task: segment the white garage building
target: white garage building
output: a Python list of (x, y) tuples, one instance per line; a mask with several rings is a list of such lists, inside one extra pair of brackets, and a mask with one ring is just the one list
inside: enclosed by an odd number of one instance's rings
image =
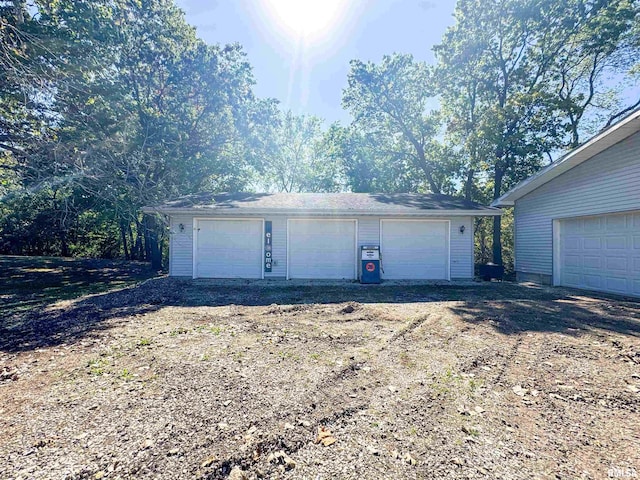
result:
[(493, 206), (506, 207), (513, 206), (515, 219), (515, 268), (519, 280), (596, 290), (626, 295), (640, 296), (640, 111), (636, 111), (520, 184), (494, 202)]
[(477, 216), (492, 216), (502, 214), (499, 209), (443, 195), (396, 194), (392, 195), (348, 193), (322, 194), (261, 194), (238, 193), (214, 195), (208, 194), (185, 197), (158, 207), (145, 208), (146, 213), (157, 212), (168, 216), (170, 228), (170, 275), (195, 278), (359, 279), (359, 250), (361, 245), (379, 245), (381, 249), (383, 279), (424, 279), (445, 280), (474, 278), (473, 218)]

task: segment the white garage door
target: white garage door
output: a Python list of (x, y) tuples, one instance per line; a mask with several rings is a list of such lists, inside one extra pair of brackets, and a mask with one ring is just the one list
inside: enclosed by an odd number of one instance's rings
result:
[(640, 295), (640, 212), (633, 213), (595, 216), (560, 220), (560, 268), (559, 277), (561, 285), (623, 294)]
[(381, 247), (383, 278), (390, 279), (449, 279), (449, 222), (445, 221), (381, 220)]
[(352, 220), (314, 220), (290, 219), (288, 223), (288, 278), (338, 279), (354, 279), (356, 275), (356, 222)]
[(262, 278), (262, 220), (198, 220), (196, 226), (197, 230), (195, 252), (195, 277), (202, 278)]

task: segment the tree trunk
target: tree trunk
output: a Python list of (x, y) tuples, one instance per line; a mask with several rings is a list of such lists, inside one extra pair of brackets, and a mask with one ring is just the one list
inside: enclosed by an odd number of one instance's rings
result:
[(67, 235), (66, 231), (63, 228), (60, 232), (61, 250), (61, 256), (64, 257), (68, 257), (70, 256)]
[(162, 253), (159, 242), (159, 227), (155, 217), (151, 215), (145, 215), (145, 230), (146, 248), (148, 256), (148, 260), (150, 260), (152, 268), (159, 271), (162, 267)]
[(475, 173), (473, 169), (469, 169), (467, 173), (467, 177), (465, 183), (464, 190), (465, 194), (465, 198), (467, 201), (471, 201), (472, 199), (473, 182), (474, 176)]
[(124, 222), (121, 221), (120, 224), (121, 239), (123, 247), (124, 254), (126, 260), (131, 260), (128, 248), (126, 232), (126, 228)]
[(131, 226), (131, 221), (127, 220), (126, 224), (126, 228), (127, 230), (130, 249), (130, 259), (135, 261), (136, 257), (136, 249), (135, 242), (132, 229)]
[[(502, 265), (502, 256), (501, 233), (501, 216), (493, 216), (493, 264)], [(501, 196), (501, 188), (504, 172), (496, 164), (493, 198), (495, 200)]]

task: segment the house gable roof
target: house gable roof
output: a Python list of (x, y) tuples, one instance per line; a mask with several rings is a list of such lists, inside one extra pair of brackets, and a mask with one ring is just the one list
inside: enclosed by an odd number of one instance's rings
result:
[(637, 109), (622, 120), (608, 128), (602, 131), (580, 146), (571, 151), (530, 177), (521, 182), (492, 203), (493, 207), (506, 207), (514, 205), (515, 201), (519, 199), (562, 174), (568, 171), (623, 140), (640, 131), (640, 109)]
[(146, 213), (158, 212), (168, 214), (188, 213), (201, 215), (266, 214), (307, 214), (337, 216), (354, 215), (407, 215), (419, 216), (466, 215), (488, 216), (499, 215), (503, 212), (497, 208), (486, 206), (460, 198), (446, 195), (404, 193), (398, 194), (354, 193), (227, 193), (217, 194), (203, 193), (182, 197), (159, 206), (143, 208)]

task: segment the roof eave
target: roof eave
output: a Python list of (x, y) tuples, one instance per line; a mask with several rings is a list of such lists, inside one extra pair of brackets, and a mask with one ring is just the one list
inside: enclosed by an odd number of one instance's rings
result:
[(265, 209), (239, 208), (173, 207), (169, 208), (157, 207), (145, 207), (141, 210), (145, 213), (162, 213), (170, 216), (182, 214), (206, 217), (207, 216), (245, 216), (268, 215), (305, 216), (338, 216), (342, 217), (355, 216), (376, 216), (380, 217), (389, 216), (421, 217), (464, 216), (500, 216), (503, 212), (499, 209), (490, 207), (479, 210), (456, 209), (452, 210), (424, 210), (397, 212), (393, 211), (367, 210), (330, 210), (308, 209)]

